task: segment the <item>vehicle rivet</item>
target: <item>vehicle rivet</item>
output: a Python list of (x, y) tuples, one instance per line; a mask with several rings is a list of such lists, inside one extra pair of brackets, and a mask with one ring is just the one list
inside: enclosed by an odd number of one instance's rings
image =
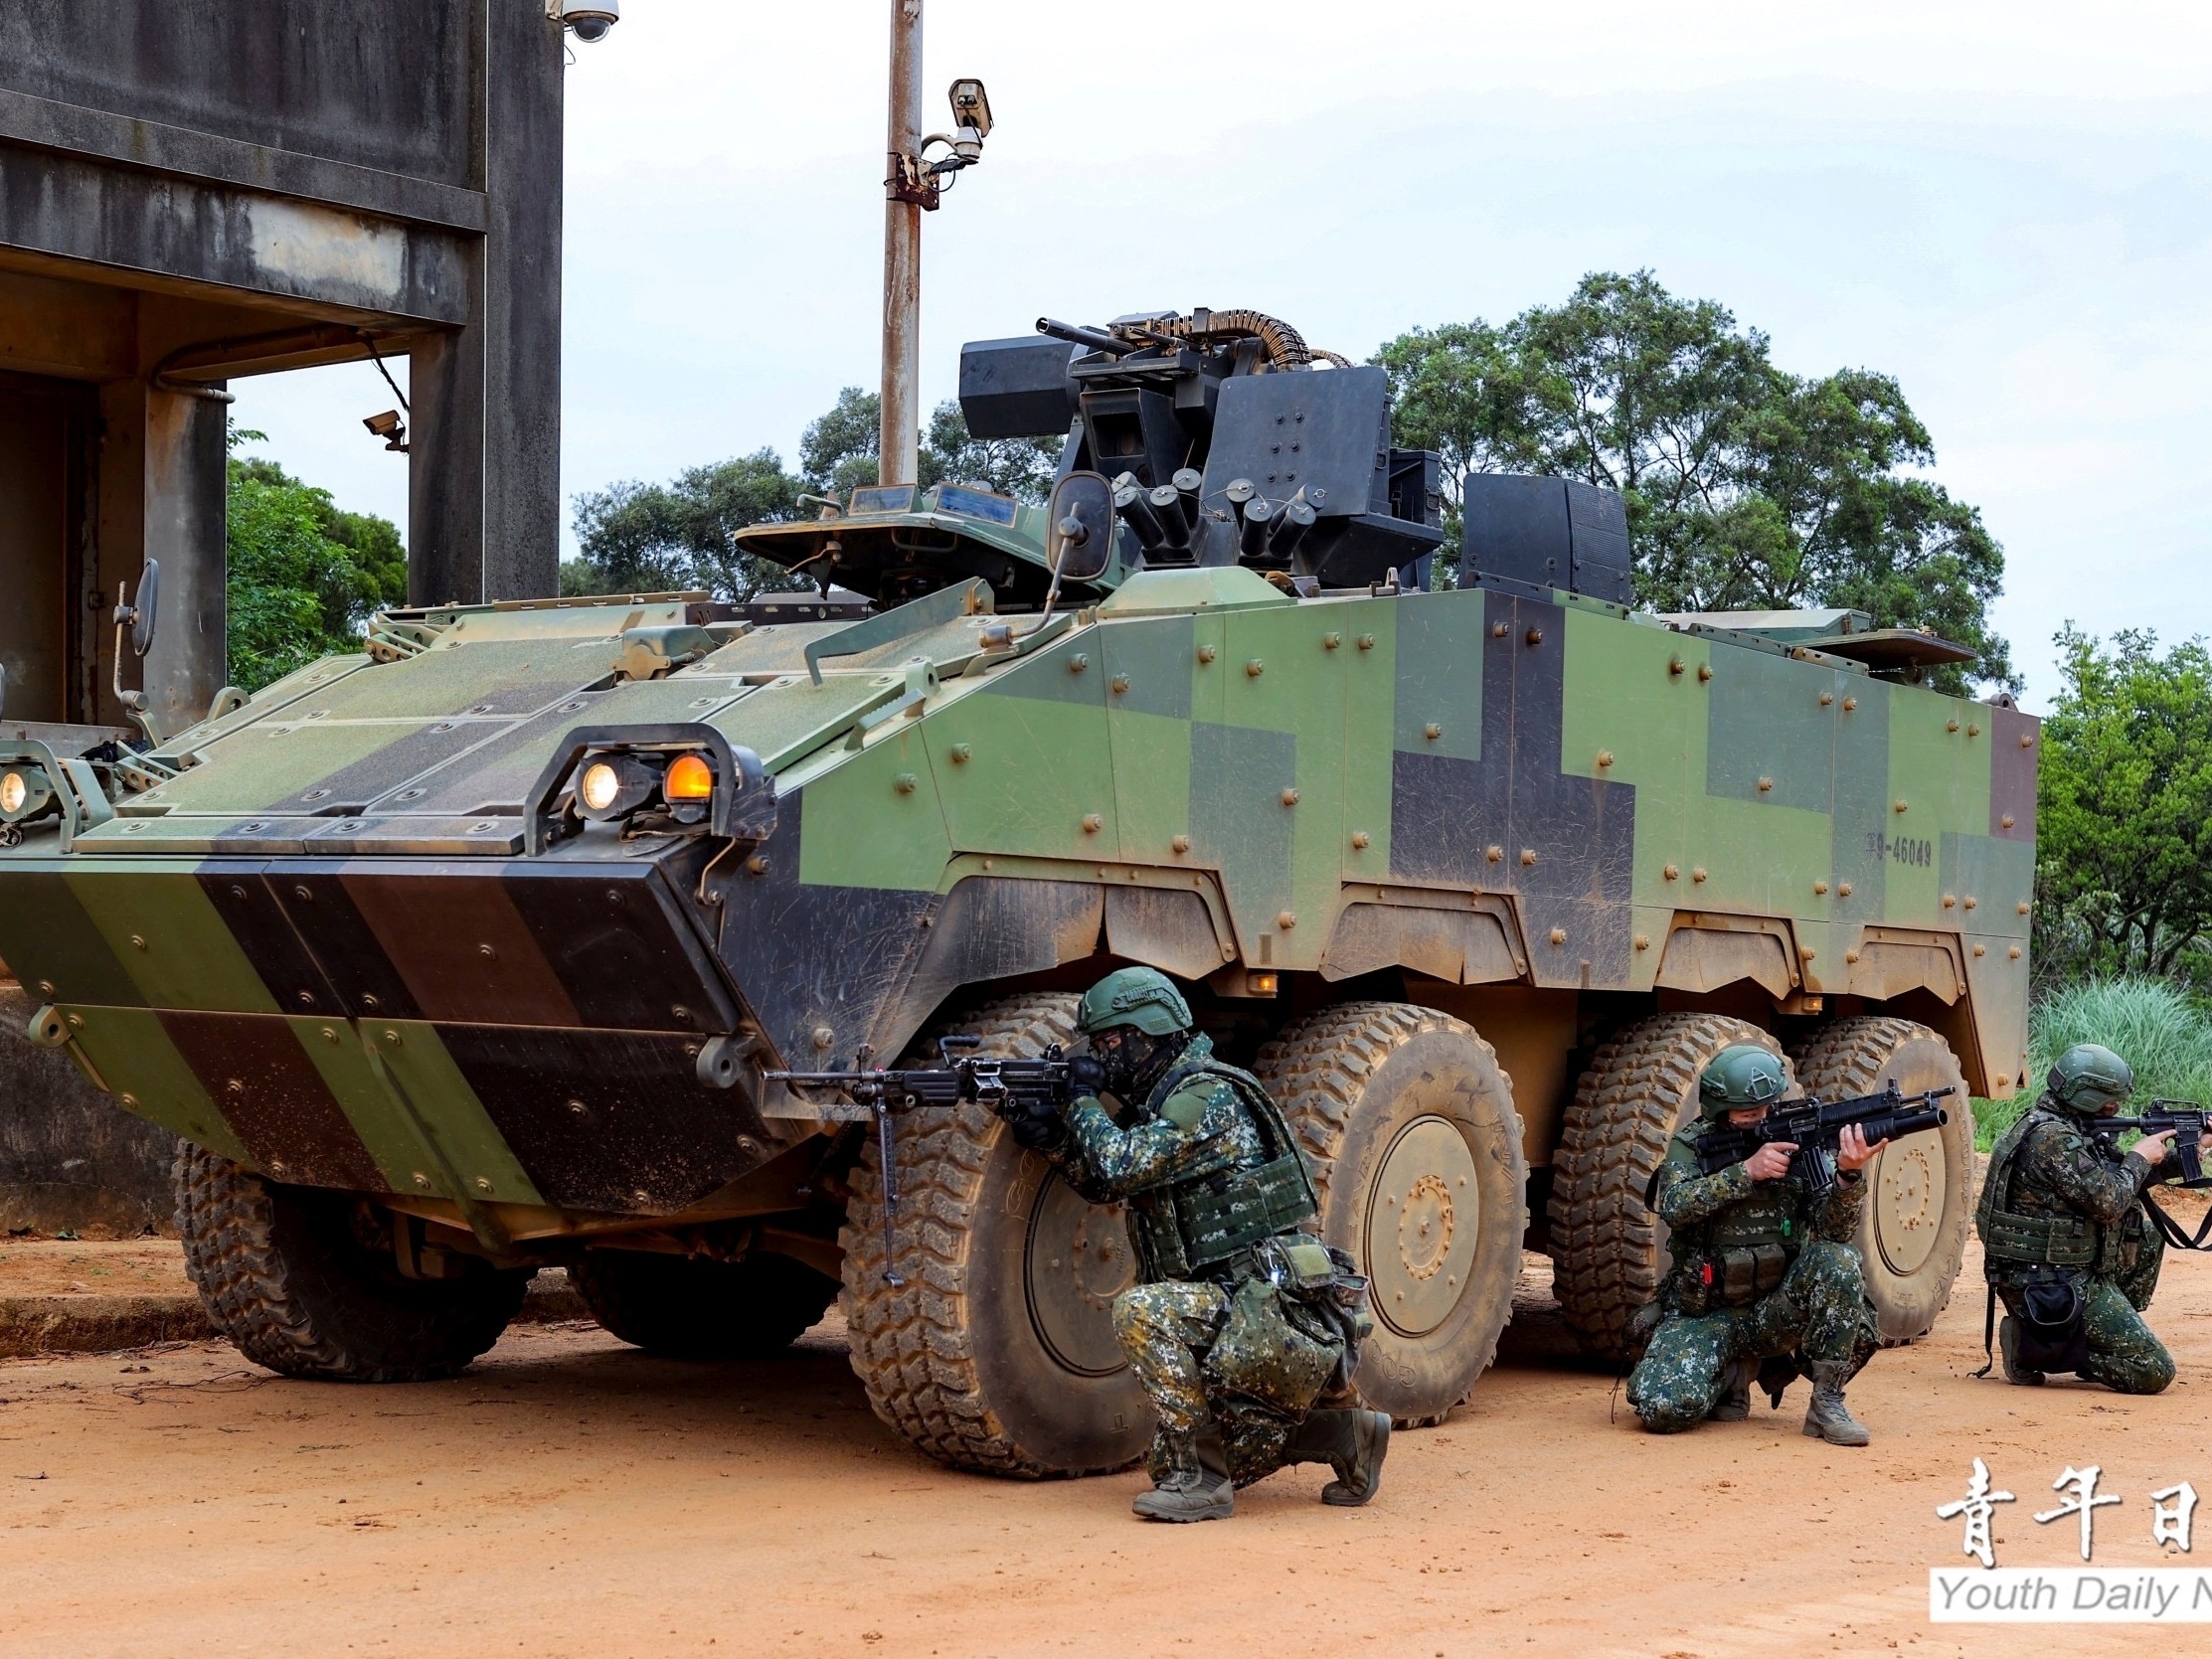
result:
[(1713, 670), (1709, 664), (1700, 664), (1697, 673), (1697, 678), (1702, 682), (1709, 682), (1713, 677)]
[(1946, 909), (1956, 908), (1957, 902), (1957, 897), (1946, 893), (1942, 898), (1942, 907)]
[(1216, 651), (1214, 646), (1208, 644), (1199, 646), (1196, 653), (1197, 659), (1201, 664), (1209, 664), (1216, 659)]
[(648, 1193), (642, 1190), (638, 1190), (631, 1195), (632, 1202), (641, 1208), (649, 1206), (651, 1201)]
[(820, 1051), (827, 1051), (834, 1043), (834, 1034), (831, 1028), (825, 1025), (815, 1027), (811, 1034), (811, 1040), (815, 1048)]
[(328, 1042), (335, 1044), (339, 1041), (335, 1028), (326, 1026), (322, 1028), (321, 1035)]
[(1821, 707), (1829, 706), (1834, 702), (1833, 693), (1824, 691), (1819, 694), (1818, 702)]
[(1542, 630), (1531, 626), (1525, 633), (1525, 641), (1528, 646), (1533, 647), (1541, 644), (1544, 636)]
[(571, 1098), (567, 1103), (568, 1109), (572, 1114), (580, 1117), (588, 1115), (588, 1107), (582, 1099)]
[(1692, 874), (1693, 883), (1704, 883), (1708, 878), (1708, 872), (1702, 867), (1693, 867)]
[(1852, 894), (1853, 890), (1852, 884), (1848, 882), (1844, 882), (1839, 885), (1838, 892), (1840, 897), (1848, 897)]
[(1908, 803), (1903, 799), (1899, 799), (1894, 803), (1893, 808), (1894, 812), (1902, 814), (1908, 810)]
[(1363, 651), (1371, 650), (1376, 642), (1373, 634), (1361, 634), (1356, 641), (1357, 648)]
[(2018, 960), (2022, 953), (2019, 946), (2015, 945), (2008, 948), (2008, 959)]
[(1533, 867), (1537, 862), (1537, 855), (1534, 849), (1524, 848), (1520, 854), (1520, 862), (1523, 867)]
[(1440, 723), (1431, 722), (1426, 725), (1424, 729), (1425, 738), (1432, 741), (1442, 738), (1442, 728)]
[(1597, 765), (1601, 768), (1610, 768), (1615, 762), (1615, 754), (1609, 750), (1601, 750), (1597, 756)]
[(2002, 828), (2007, 829), (2014, 827), (2015, 820), (2013, 815), (2008, 813), (2002, 816), (2000, 822)]
[(1662, 873), (1664, 880), (1673, 881), (1679, 878), (1679, 870), (1676, 865), (1669, 863), (1663, 867)]
[(766, 873), (769, 867), (769, 861), (764, 856), (756, 854), (748, 859), (746, 863), (746, 868), (750, 874), (757, 876)]
[(311, 991), (303, 989), (296, 993), (296, 1000), (304, 1007), (312, 1007), (315, 999)]
[(1678, 676), (1684, 672), (1686, 666), (1682, 658), (1678, 655), (1672, 655), (1668, 661), (1667, 668), (1670, 676)]
[(1976, 738), (1980, 735), (1981, 729), (1977, 724), (1969, 723), (1966, 728), (1966, 734), (1969, 739)]
[(1633, 947), (1637, 950), (1646, 950), (1649, 946), (1649, 940), (1646, 935), (1636, 934), (1633, 940)]
[(1171, 850), (1177, 854), (1186, 854), (1190, 850), (1191, 838), (1186, 834), (1177, 834), (1171, 840)]
[(1963, 908), (1969, 911), (1977, 908), (1978, 901), (1976, 897), (1972, 896), (1966, 896), (1963, 900)]
[(494, 946), (487, 942), (479, 944), (478, 949), (481, 956), (490, 959), (496, 959), (497, 952)]
[(488, 1194), (492, 1191), (492, 1182), (486, 1177), (477, 1177), (474, 1183), (475, 1187), (481, 1192)]
[(118, 1096), (120, 1103), (127, 1109), (135, 1109), (139, 1103), (137, 1097), (132, 1093), (125, 1091)]
[(1567, 943), (1568, 935), (1564, 928), (1555, 927), (1550, 930), (1550, 942), (1555, 946), (1561, 946)]
[(1068, 668), (1070, 672), (1080, 674), (1088, 668), (1090, 660), (1088, 654), (1078, 653), (1071, 656), (1068, 660)]
[(1286, 910), (1279, 912), (1276, 918), (1276, 925), (1278, 929), (1287, 931), (1296, 925), (1296, 917), (1293, 912)]
[(1843, 702), (1843, 708), (1846, 713), (1855, 711), (1857, 705), (1857, 701), (1855, 697), (1846, 697)]
[(972, 750), (970, 745), (963, 743), (952, 745), (949, 750), (949, 758), (955, 763), (965, 763), (971, 756)]
[(84, 1021), (82, 1016), (73, 1012), (67, 1016), (67, 1023), (74, 1029), (84, 1029)]
[(1952, 733), (1957, 733), (1959, 729), (1959, 723), (1955, 717), (1947, 722), (1947, 732)]
[(1846, 950), (1845, 955), (1846, 962), (1854, 964), (1860, 960), (1860, 952), (1854, 948)]
[(2016, 913), (2023, 915), (2030, 913), (2031, 906), (2026, 902), (2019, 902), (2016, 906)]
[(1264, 671), (1264, 663), (1262, 659), (1256, 658), (1249, 660), (1245, 666), (1245, 670), (1249, 677), (1258, 678)]
[(55, 994), (54, 982), (42, 980), (37, 983), (42, 994), (50, 997)]
[(366, 994), (360, 999), (365, 1009), (374, 1010), (380, 1006), (379, 998), (372, 994)]
[(1341, 642), (1341, 636), (1334, 632), (1323, 634), (1322, 642), (1325, 649), (1332, 650), (1339, 649)]
[(1103, 830), (1103, 815), (1096, 813), (1091, 813), (1084, 816), (1082, 820), (1082, 830), (1088, 834), (1096, 834)]
[(1816, 895), (1825, 895), (1828, 891), (1828, 885), (1826, 881), (1822, 880), (1814, 882), (1813, 889)]
[(415, 1184), (421, 1188), (427, 1189), (431, 1187), (431, 1179), (424, 1172), (414, 1172), (412, 1178)]
[(1799, 946), (1799, 953), (1802, 960), (1807, 961), (1814, 960), (1816, 953), (1812, 946)]
[(245, 1086), (242, 1079), (234, 1078), (227, 1080), (226, 1086), (229, 1091), (235, 1093), (243, 1093)]
[(1371, 843), (1371, 838), (1367, 831), (1355, 831), (1351, 839), (1351, 844), (1355, 850), (1365, 850)]
[(1504, 638), (1508, 631), (1507, 623), (1501, 621), (1493, 623), (1490, 631), (1492, 636), (1498, 638)]
[(918, 788), (918, 777), (913, 772), (901, 772), (894, 778), (894, 786), (897, 791), (903, 794), (913, 793)]
[(149, 948), (145, 939), (142, 935), (132, 934), (129, 939), (130, 944), (136, 949), (144, 953)]
[(1295, 805), (1300, 797), (1297, 789), (1293, 787), (1286, 787), (1280, 791), (1280, 803), (1286, 807)]
[(387, 1044), (394, 1047), (402, 1046), (402, 1039), (400, 1033), (393, 1029), (387, 1029), (384, 1034), (384, 1039)]
[(1485, 853), (1486, 861), (1490, 863), (1502, 862), (1503, 856), (1502, 847), (1497, 845), (1486, 846)]
[(2027, 748), (2032, 747), (2033, 740), (2031, 736), (2027, 734), (2022, 734), (2019, 740), (2019, 746), (2023, 748)]

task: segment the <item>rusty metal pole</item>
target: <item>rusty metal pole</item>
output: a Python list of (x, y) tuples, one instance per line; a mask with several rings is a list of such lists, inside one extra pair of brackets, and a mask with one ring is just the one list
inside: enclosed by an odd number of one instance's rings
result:
[(923, 54), (923, 0), (892, 0), (886, 208), (879, 481), (887, 485), (917, 482), (919, 415), (921, 230), (923, 208), (910, 187), (919, 182)]

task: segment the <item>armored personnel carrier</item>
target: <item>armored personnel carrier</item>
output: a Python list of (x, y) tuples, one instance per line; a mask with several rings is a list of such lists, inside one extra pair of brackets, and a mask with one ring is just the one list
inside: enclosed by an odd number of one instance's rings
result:
[[(1944, 1086), (2005, 1096), (2022, 1079), (2037, 723), (1914, 683), (1958, 649), (1844, 612), (1659, 617), (1632, 611), (1619, 498), (1558, 478), (1470, 477), (1458, 567), (1441, 572), (1437, 457), (1392, 447), (1383, 371), (1342, 365), (1258, 313), (1198, 311), (969, 345), (961, 401), (976, 435), (1070, 434), (1048, 509), (960, 486), (859, 490), (810, 521), (754, 527), (744, 547), (818, 580), (823, 597), (752, 609), (681, 593), (425, 608), (380, 615), (361, 654), (316, 663), (187, 731), (94, 749), (26, 731), (0, 749), (0, 952), (42, 1005), (33, 1028), (124, 1105), (184, 1136), (179, 1206), (191, 1266), (217, 1322), (255, 1361), (296, 1376), (396, 1381), (451, 1373), (495, 1341), (537, 1267), (564, 1263), (611, 1332), (668, 1354), (764, 1355), (790, 1341), (842, 1291), (854, 1365), (883, 1418), (944, 1462), (1023, 1476), (1113, 1467), (1141, 1452), (1150, 1424), (1106, 1316), (1131, 1269), (1126, 1236), (972, 1105), (904, 1114), (883, 1138), (857, 1106), (795, 1092), (765, 1074), (884, 1065), (958, 1031), (1011, 1055), (1071, 1042), (1075, 992), (1113, 964), (1152, 963), (1187, 987), (1202, 1023), (1276, 1089), (1313, 1161), (1326, 1233), (1372, 1274), (1378, 1327), (1358, 1380), (1369, 1403), (1418, 1423), (1465, 1400), (1494, 1354), (1526, 1247), (1550, 1251), (1568, 1321), (1607, 1356), (1665, 1266), (1665, 1237), (1640, 1196), (1710, 1055), (1743, 1040), (1785, 1051), (1809, 1092)], [(1951, 1291), (1965, 1229), (1971, 1124), (1965, 1112), (1882, 1154), (1861, 1244), (1886, 1336), (1924, 1333)]]

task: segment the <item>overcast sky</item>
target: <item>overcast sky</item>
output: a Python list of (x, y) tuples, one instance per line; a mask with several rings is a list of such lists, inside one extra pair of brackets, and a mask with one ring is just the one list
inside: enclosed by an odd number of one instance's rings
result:
[[(2212, 634), (2206, 488), (2212, 481), (2212, 322), (2204, 302), (2212, 239), (2212, 7), (2179, 4), (1704, 3), (1180, 0), (1078, 7), (1001, 0), (927, 0), (931, 123), (953, 76), (984, 77), (998, 123), (984, 160), (925, 223), (924, 397), (951, 396), (961, 340), (1023, 333), (1040, 312), (1091, 322), (1140, 308), (1253, 306), (1292, 320), (1311, 342), (1359, 358), (1402, 330), (1558, 301), (1587, 270), (1648, 267), (1677, 294), (1717, 299), (1771, 335), (1777, 362), (1801, 375), (1860, 365), (1894, 374), (1937, 439), (1939, 479), (1981, 510), (2009, 560), (1997, 620), (2040, 708), (2055, 688), (2049, 638), (2061, 624)], [(631, 0), (605, 43), (575, 47), (568, 77), (563, 497), (770, 445), (791, 459), (801, 427), (845, 386), (876, 384), (888, 1)], [(405, 459), (384, 453), (357, 422), (392, 400), (369, 367), (239, 382), (238, 419), (271, 434), (265, 451), (350, 506), (405, 520)]]

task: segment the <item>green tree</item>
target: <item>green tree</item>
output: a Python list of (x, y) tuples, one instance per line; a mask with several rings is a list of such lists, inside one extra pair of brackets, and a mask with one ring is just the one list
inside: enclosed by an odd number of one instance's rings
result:
[[(339, 510), (328, 492), (294, 479), (272, 460), (232, 457), (227, 464), (227, 641), (230, 680), (252, 692), (324, 655), (358, 649), (366, 623), (377, 609), (406, 602), (407, 561), (398, 527), (379, 517)], [(234, 446), (261, 434), (234, 432)]]
[[(795, 476), (771, 449), (687, 471), (666, 485), (629, 481), (577, 497), (574, 520), (581, 556), (562, 566), (562, 591), (569, 595), (703, 588), (740, 601), (761, 590), (804, 587), (806, 579), (737, 550), (735, 534), (750, 524), (789, 521), (807, 507), (801, 493), (846, 499), (855, 488), (879, 479), (880, 400), (854, 386), (841, 391), (832, 407), (803, 430)], [(956, 401), (939, 405), (920, 440), (919, 473), (924, 488), (948, 479), (1039, 502), (1049, 491), (1058, 456), (1057, 441), (973, 439)]]
[(1406, 333), (1376, 354), (1393, 383), (1397, 441), (1442, 452), (1447, 477), (1447, 556), (1455, 561), (1461, 529), (1460, 479), (1466, 471), (1541, 471), (1622, 492), (1635, 554), (1637, 602), (1659, 610), (1847, 606), (1871, 612), (1879, 626), (1924, 626), (1979, 652), (1975, 679), (2016, 687), (2005, 641), (1988, 627), (1986, 608), (2002, 587), (2003, 555), (1976, 512), (1919, 473), (1935, 462), (1933, 441), (1892, 378), (1861, 369), (1801, 380), (1772, 364), (1769, 339), (1714, 301), (1678, 299), (1647, 273), (1587, 275), (1563, 305), (1534, 307), (1500, 327), (1479, 321)]
[(2064, 686), (2044, 727), (2039, 783), (2037, 906), (2033, 941), (2039, 976), (2048, 984), (2095, 974), (2182, 975), (2204, 987), (2212, 977), (2212, 655), (2201, 638), (2174, 645), (2160, 655), (2154, 633), (2120, 630), (2109, 647), (2069, 626), (2058, 635)]

